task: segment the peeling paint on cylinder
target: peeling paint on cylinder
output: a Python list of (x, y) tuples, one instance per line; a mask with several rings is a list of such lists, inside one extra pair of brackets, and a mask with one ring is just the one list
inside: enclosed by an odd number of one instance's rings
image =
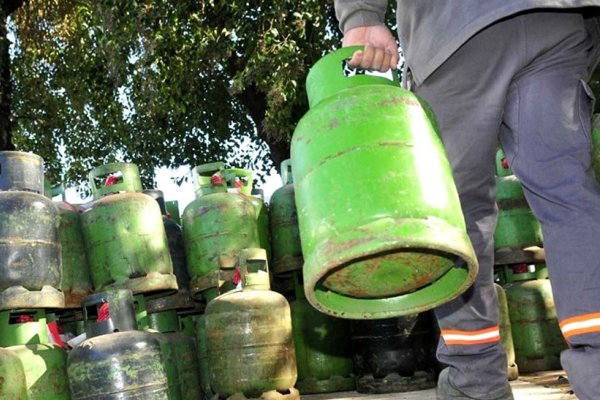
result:
[(438, 134), (433, 113), (425, 103), (413, 94), (400, 88), (397, 80), (391, 81), (383, 77), (364, 75), (344, 76), (344, 62), (358, 48), (346, 47), (326, 55), (313, 66), (306, 80), (310, 109), (298, 124), (292, 139), (291, 156), (299, 224), (305, 263), (303, 267), (307, 298), (313, 306), (330, 315), (351, 319), (377, 319), (422, 312), (453, 299), (468, 288), (477, 274), (477, 259), (468, 237), (450, 166)]
[[(91, 207), (82, 214), (82, 228), (92, 281), (95, 291), (119, 289), (130, 289), (134, 293), (174, 292), (178, 287), (174, 274), (167, 239), (159, 206), (151, 197), (135, 191), (141, 185), (136, 165), (131, 164), (117, 163), (98, 167), (90, 172), (90, 182), (93, 188), (95, 200)], [(124, 181), (110, 186), (101, 187), (95, 180), (121, 172)]]
[(39, 308), (64, 308), (64, 297), (61, 291), (62, 271), (58, 228), (60, 220), (58, 210), (51, 200), (43, 196), (43, 172), (42, 159), (35, 154), (7, 151), (1, 151), (0, 156), (0, 168), (2, 172), (0, 176), (0, 310)]

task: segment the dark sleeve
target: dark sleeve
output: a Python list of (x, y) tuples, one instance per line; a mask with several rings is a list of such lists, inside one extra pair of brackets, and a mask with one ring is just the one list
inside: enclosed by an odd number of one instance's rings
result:
[(336, 15), (339, 22), (340, 30), (344, 33), (353, 28), (360, 26), (384, 25), (386, 8), (388, 4), (387, 0), (334, 0)]

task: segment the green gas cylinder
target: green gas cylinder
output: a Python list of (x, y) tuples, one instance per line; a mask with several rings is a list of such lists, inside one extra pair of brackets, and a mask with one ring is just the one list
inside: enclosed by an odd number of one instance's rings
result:
[(256, 222), (258, 231), (259, 247), (266, 249), (269, 260), (271, 259), (271, 250), (270, 241), (268, 208), (264, 202), (264, 199), (259, 195), (255, 195), (255, 189), (253, 185), (253, 175), (252, 171), (240, 168), (229, 168), (224, 170), (224, 174), (229, 192), (238, 193), (245, 195), (247, 199), (251, 201), (255, 208), (256, 214)]
[(290, 304), (298, 375), (297, 387), (302, 394), (351, 391), (355, 389), (355, 378), (353, 372), (352, 349), (350, 337), (350, 321), (332, 317), (317, 310), (309, 304), (305, 297), (301, 273), (296, 271), (294, 275), (296, 299)]
[(132, 294), (130, 290), (117, 290), (94, 294), (85, 298), (82, 302), (87, 339), (71, 351), (68, 358), (68, 369), (69, 383), (73, 400), (106, 400), (129, 399), (160, 400), (172, 399), (168, 394), (167, 380), (162, 349), (162, 344), (155, 334), (137, 330)]
[[(595, 114), (593, 119), (592, 126), (592, 165), (595, 176), (597, 181), (600, 182), (600, 114)], [(600, 88), (600, 76), (599, 78), (599, 90)], [(596, 103), (600, 104), (600, 101)]]
[(231, 291), (221, 295), (208, 303), (206, 310), (206, 329), (211, 388), (222, 397), (228, 397), (240, 393), (247, 397), (269, 397), (277, 392), (288, 393), (284, 398), (298, 398), (299, 392), (293, 388), (297, 377), (296, 362), (289, 305), (283, 296), (269, 290), (269, 279), (265, 249), (244, 249), (240, 254), (240, 265), (243, 289)]
[(176, 359), (177, 369), (182, 400), (196, 400), (200, 397), (199, 370), (194, 339), (188, 336), (180, 331), (178, 316), (175, 310), (171, 310), (148, 314), (150, 328), (160, 332), (164, 334), (173, 350)]
[(58, 230), (60, 219), (58, 210), (52, 201), (44, 196), (43, 159), (35, 154), (12, 151), (0, 151), (0, 310), (44, 308), (64, 308), (64, 296), (61, 290), (62, 271)]
[[(550, 284), (546, 274), (546, 266), (542, 264), (532, 266), (523, 265), (503, 266), (504, 279), (508, 283), (505, 287), (517, 364), (521, 372), (533, 372), (557, 369), (561, 369), (560, 358), (561, 351), (567, 348), (559, 327)], [(531, 267), (536, 272), (530, 272)]]
[(28, 400), (27, 392), (26, 379), (22, 363), (17, 354), (10, 350), (0, 348), (0, 377), (2, 378), (0, 382), (0, 399), (5, 400)]
[(98, 167), (90, 172), (89, 179), (94, 197), (93, 205), (82, 214), (82, 227), (92, 280), (95, 291), (118, 289), (130, 289), (134, 294), (141, 293), (172, 292), (177, 289), (177, 283), (173, 271), (167, 239), (159, 206), (152, 198), (141, 193), (141, 182), (137, 166), (133, 164), (115, 163)]
[(66, 351), (56, 345), (49, 343), (46, 322), (46, 316), (44, 310), (24, 310), (20, 311), (0, 311), (0, 346), (14, 353), (20, 361), (25, 375), (25, 381), (29, 400), (69, 400), (70, 398), (66, 367), (67, 357)]
[[(205, 314), (193, 316), (196, 339), (196, 343), (198, 359), (200, 371), (200, 383), (202, 394), (202, 399), (207, 400), (212, 399), (215, 393), (212, 391), (210, 380), (210, 364), (208, 356), (208, 349), (206, 327), (206, 318)], [(205, 291), (205, 294), (208, 304), (219, 295), (216, 288), (212, 288)]]
[(499, 149), (496, 155), (496, 170), (497, 174), (496, 183), (497, 188), (496, 195), (496, 199), (498, 206), (498, 219), (494, 236), (494, 242), (496, 251), (519, 251), (531, 246), (542, 246), (542, 239), (541, 226), (531, 210), (525, 198), (521, 184), (509, 167), (503, 151)]
[(81, 300), (88, 295), (92, 293), (92, 287), (81, 226), (81, 214), (79, 209), (72, 205), (66, 202), (55, 202), (59, 210), (60, 215), (59, 238), (61, 244), (61, 248), (63, 271), (62, 289), (65, 296), (65, 307), (70, 308), (79, 308)]
[(519, 374), (518, 367), (516, 363), (515, 352), (511, 328), (507, 299), (504, 289), (499, 284), (494, 284), (497, 293), (499, 308), (499, 325), (501, 344), (506, 353), (507, 359), (507, 372), (508, 380), (510, 381), (518, 379)]
[(303, 268), (306, 295), (310, 303), (321, 311), (339, 317), (353, 319), (372, 319), (419, 313), (451, 300), (469, 287), (477, 273), (477, 259), (468, 237), (450, 166), (436, 128), (433, 113), (423, 101), (410, 92), (400, 88), (397, 79), (357, 74), (346, 75), (344, 65), (358, 47), (346, 47), (333, 52), (319, 60), (310, 71), (306, 84), (310, 109), (298, 124), (292, 139), (291, 156), (297, 209), (305, 263)]
[(288, 159), (281, 163), (281, 174), (283, 186), (275, 191), (271, 197), (270, 201), (269, 212), (272, 250), (273, 256), (273, 266), (272, 270), (275, 275), (301, 269), (304, 262), (302, 254), (297, 212), (296, 208), (294, 187), (291, 169), (291, 160)]
[(183, 214), (183, 226), (188, 272), (190, 276), (190, 292), (194, 298), (200, 299), (203, 291), (212, 287), (219, 281), (220, 270), (225, 271), (230, 277), (233, 273), (237, 264), (238, 253), (243, 248), (259, 246), (259, 241), (255, 206), (244, 193), (228, 193), (223, 163), (218, 162), (199, 166), (194, 169), (196, 193), (197, 198), (186, 207)]

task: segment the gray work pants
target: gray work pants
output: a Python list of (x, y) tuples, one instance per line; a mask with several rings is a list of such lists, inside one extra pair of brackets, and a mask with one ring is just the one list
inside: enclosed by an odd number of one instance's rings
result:
[[(567, 338), (570, 348), (562, 354), (562, 361), (576, 394), (582, 400), (600, 400), (600, 319), (593, 321), (594, 313), (600, 313), (600, 191), (591, 171), (591, 124), (592, 96), (585, 82), (587, 78), (587, 56), (590, 46), (581, 15), (574, 13), (545, 10), (520, 14), (496, 23), (474, 36), (414, 91), (431, 105), (438, 118), (442, 136), (453, 170), (469, 234), (478, 256), (480, 271), (474, 286), (463, 295), (435, 311), (442, 330), (455, 333), (488, 332), (498, 325), (498, 305), (493, 283), (493, 237), (497, 216), (495, 201), (495, 151), (499, 139), (504, 149), (510, 166), (523, 185), (527, 200), (542, 225), (547, 262), (559, 319), (572, 328)], [(506, 357), (499, 343), (488, 335), (477, 336), (485, 340), (472, 344), (439, 340), (438, 359), (451, 366), (449, 377), (451, 384), (466, 394), (478, 399), (494, 399), (506, 390)], [(587, 321), (584, 325), (577, 325), (581, 319)]]

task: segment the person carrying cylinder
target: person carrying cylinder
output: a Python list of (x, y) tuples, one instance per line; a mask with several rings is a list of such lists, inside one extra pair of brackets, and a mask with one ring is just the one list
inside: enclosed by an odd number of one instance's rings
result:
[[(600, 53), (600, 0), (463, 0), (459, 1), (399, 0), (397, 14), (399, 36), (406, 61), (403, 79), (407, 86), (431, 105), (438, 119), (442, 137), (453, 172), (470, 238), (478, 256), (480, 272), (473, 286), (461, 296), (435, 310), (442, 333), (437, 353), (439, 360), (449, 366), (440, 375), (438, 382), (438, 399), (514, 399), (506, 377), (506, 357), (499, 342), (497, 297), (493, 284), (493, 237), (497, 215), (495, 200), (494, 158), (499, 140), (511, 167), (523, 185), (526, 198), (543, 228), (545, 252), (562, 332), (570, 347), (563, 352), (561, 359), (576, 395), (582, 400), (600, 400), (600, 259), (597, 241), (600, 236), (600, 190), (591, 170), (591, 122), (594, 97), (586, 82), (597, 63)], [(335, 0), (336, 13), (344, 36), (343, 46), (364, 45), (364, 50), (355, 52), (350, 62), (351, 66), (383, 71), (396, 67), (399, 59), (397, 43), (384, 23), (387, 0)]]

